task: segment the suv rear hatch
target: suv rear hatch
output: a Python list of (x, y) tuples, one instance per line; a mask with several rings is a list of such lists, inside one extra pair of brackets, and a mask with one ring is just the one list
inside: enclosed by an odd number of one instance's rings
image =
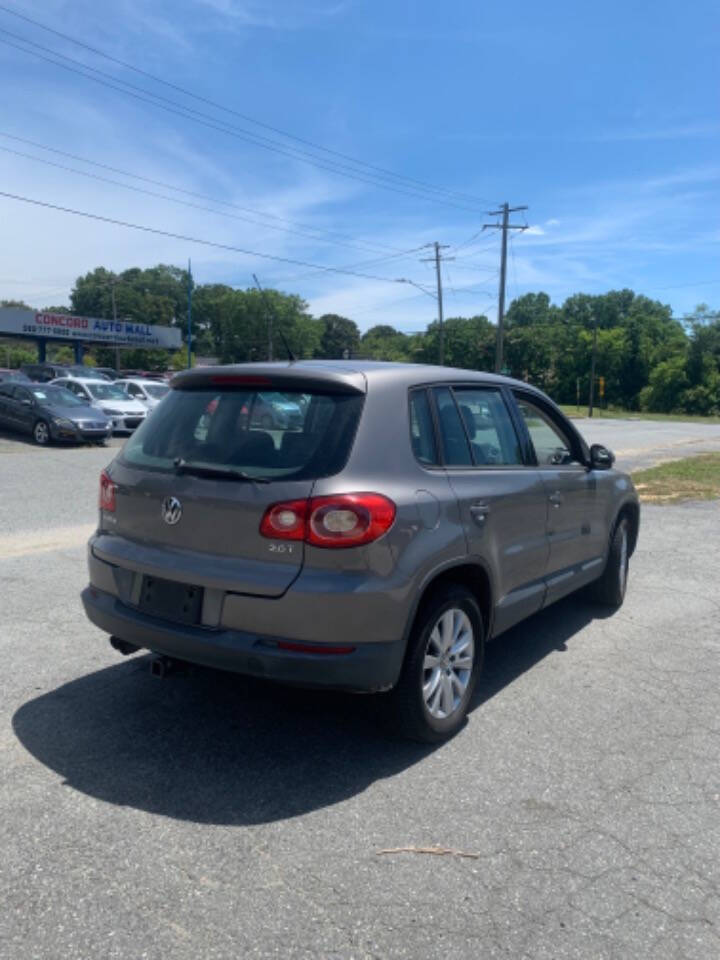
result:
[(309, 498), (316, 480), (339, 472), (347, 461), (362, 407), (366, 381), (360, 374), (329, 375), (324, 371), (292, 367), (257, 374), (230, 368), (191, 372), (177, 377), (170, 392), (126, 444), (107, 472), (105, 503), (100, 515), (100, 534), (93, 544), (94, 553), (108, 562), (155, 577), (195, 585), (270, 597), (283, 595), (301, 570), (304, 557), (304, 542), (268, 539), (259, 532), (264, 514), (272, 504)]

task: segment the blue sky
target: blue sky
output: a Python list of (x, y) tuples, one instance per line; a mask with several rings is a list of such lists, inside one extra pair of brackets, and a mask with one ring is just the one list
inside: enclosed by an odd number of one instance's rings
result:
[[(450, 245), (444, 273), (447, 315), (497, 314), (498, 232), (478, 233), (500, 201), (527, 205), (528, 230), (511, 241), (507, 295), (545, 289), (557, 303), (570, 294), (628, 287), (671, 304), (678, 317), (701, 301), (720, 306), (720, 48), (720, 7), (715, 0), (590, 3), (516, 0), (515, 4), (394, 0), (115, 0), (0, 0), (3, 5), (252, 119), (386, 170), (454, 192), (439, 194), (394, 178), (392, 191), (378, 186), (376, 171), (311, 148), (150, 80), (0, 10), (0, 35), (0, 63), (3, 94), (0, 133), (77, 155), (78, 161), (0, 135), (0, 180), (3, 191), (222, 244), (324, 266), (351, 267), (373, 278), (333, 274), (99, 223), (0, 197), (3, 244), (0, 297), (19, 297), (37, 306), (66, 302), (74, 277), (100, 264), (119, 271), (130, 266), (192, 261), (196, 281), (248, 286), (255, 270), (263, 282), (304, 296), (314, 313), (337, 312), (354, 318), (362, 330), (380, 322), (418, 331), (436, 316), (434, 299), (410, 285), (387, 282), (403, 278), (432, 289), (435, 277), (422, 246), (436, 240)], [(203, 123), (162, 110), (18, 50), (30, 41), (201, 113)], [(53, 167), (8, 149), (195, 204), (192, 208)], [(188, 191), (181, 193), (84, 163), (86, 159)], [(273, 140), (282, 152), (266, 150), (235, 135), (241, 130)], [(335, 163), (361, 177), (346, 177), (326, 168)], [(298, 149), (314, 155), (314, 164), (297, 157)]]

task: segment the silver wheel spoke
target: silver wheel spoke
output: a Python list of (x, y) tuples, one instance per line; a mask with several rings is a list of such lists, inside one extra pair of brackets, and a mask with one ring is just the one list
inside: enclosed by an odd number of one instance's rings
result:
[(472, 637), (468, 632), (464, 632), (459, 638), (456, 643), (454, 643), (449, 653), (456, 658), (463, 654), (472, 643)]
[(457, 610), (453, 610), (453, 625), (452, 646), (456, 645), (461, 635), (465, 633), (466, 629), (467, 618), (462, 611)]
[(432, 673), (430, 679), (423, 685), (423, 691), (426, 701), (433, 696), (437, 689), (442, 675), (441, 669), (435, 669)]
[[(431, 713), (436, 716), (442, 716), (440, 705), (440, 701), (442, 696), (442, 684), (438, 682), (433, 693), (430, 696), (427, 702)], [(441, 674), (438, 672), (438, 681), (440, 680)]]
[(453, 641), (453, 617), (454, 611), (448, 610), (442, 617), (439, 623), (442, 642), (441, 645), (443, 652), (450, 648)]
[(452, 686), (450, 679), (446, 674), (442, 674), (442, 689), (441, 704), (442, 710), (445, 716), (449, 716), (453, 711), (453, 699), (454, 701)]
[(466, 685), (461, 679), (456, 672), (452, 672), (449, 678), (451, 689), (454, 693), (456, 692), (458, 699), (461, 698), (465, 690)]
[(439, 664), (440, 658), (430, 653), (426, 653), (424, 660), (423, 669), (426, 670), (432, 670), (436, 668)]

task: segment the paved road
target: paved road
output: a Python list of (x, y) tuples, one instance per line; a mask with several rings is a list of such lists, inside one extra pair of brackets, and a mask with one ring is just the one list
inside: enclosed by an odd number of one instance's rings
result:
[(630, 419), (626, 420), (593, 418), (575, 420), (574, 423), (589, 443), (603, 443), (616, 453), (618, 467), (630, 471), (651, 466), (663, 461), (677, 459), (705, 452), (720, 452), (720, 424), (715, 424), (647, 421)]
[[(0, 956), (4, 960), (263, 958), (472, 958), (632, 960), (714, 960), (720, 955), (720, 733), (718, 726), (720, 513), (717, 503), (646, 509), (626, 606), (611, 618), (577, 600), (565, 601), (512, 631), (492, 647), (468, 724), (453, 741), (435, 750), (386, 739), (376, 720), (377, 700), (284, 690), (209, 671), (158, 681), (149, 676), (147, 656), (121, 659), (81, 614), (77, 596), (85, 581), (84, 547), (77, 536), (94, 515), (96, 476), (111, 450), (34, 451), (0, 455), (0, 656), (3, 667), (0, 712)], [(379, 852), (386, 848), (437, 846), (469, 853), (471, 857)]]

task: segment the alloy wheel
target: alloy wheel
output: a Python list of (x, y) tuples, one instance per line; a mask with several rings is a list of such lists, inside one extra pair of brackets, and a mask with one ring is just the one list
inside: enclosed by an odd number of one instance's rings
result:
[(422, 692), (425, 706), (431, 716), (437, 719), (444, 719), (453, 715), (464, 703), (465, 696), (472, 674), (475, 652), (475, 641), (473, 628), (469, 617), (462, 608), (452, 607), (441, 614), (430, 633), (424, 656), (422, 676)]

